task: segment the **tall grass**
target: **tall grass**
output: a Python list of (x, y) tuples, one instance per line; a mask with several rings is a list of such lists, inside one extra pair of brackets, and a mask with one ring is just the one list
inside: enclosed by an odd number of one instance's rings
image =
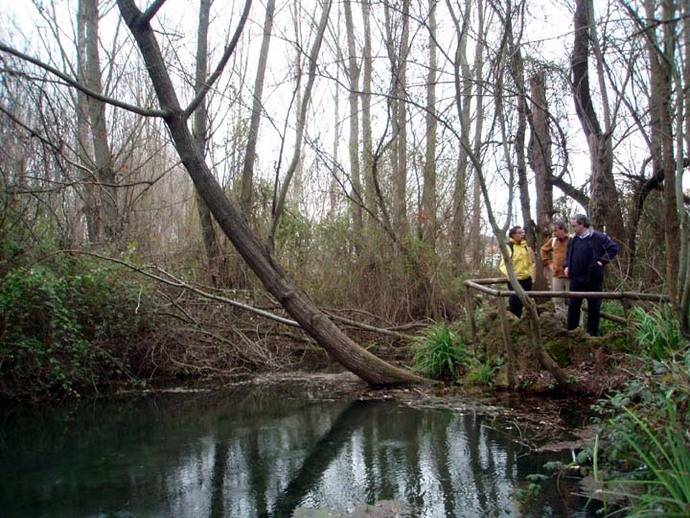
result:
[(462, 338), (445, 324), (436, 324), (430, 328), (422, 338), (417, 341), (417, 348), (414, 358), (414, 370), (428, 377), (436, 379), (451, 379), (456, 377), (459, 368), (467, 364), (469, 356)]
[[(624, 438), (637, 456), (644, 474), (639, 480), (618, 480), (610, 483), (619, 487), (629, 485), (632, 491), (608, 491), (608, 493), (626, 497), (632, 504), (613, 513), (633, 517), (659, 516), (670, 517), (690, 517), (690, 432), (678, 428), (675, 405), (669, 404), (667, 410), (668, 419), (660, 430), (655, 430), (643, 419), (630, 409), (624, 409), (635, 425), (644, 442), (637, 433), (625, 433)], [(646, 443), (648, 447), (642, 445)]]
[(645, 355), (657, 361), (663, 360), (681, 349), (684, 344), (678, 322), (669, 306), (663, 306), (662, 309), (656, 308), (650, 311), (638, 306), (633, 309), (633, 317), (635, 328), (635, 341)]

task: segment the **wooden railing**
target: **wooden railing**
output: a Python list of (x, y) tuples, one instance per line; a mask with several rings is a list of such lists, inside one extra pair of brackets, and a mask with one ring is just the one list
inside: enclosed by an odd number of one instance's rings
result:
[[(475, 346), (478, 342), (474, 303), (471, 291), (475, 290), (498, 298), (497, 308), (507, 355), (508, 378), (511, 379), (515, 356), (511, 341), (506, 306), (502, 299), (516, 294), (513, 290), (492, 288), (488, 286), (499, 284), (507, 285), (508, 281), (504, 276), (499, 278), (469, 279), (464, 281), (466, 310), (468, 317), (472, 342)], [(654, 293), (632, 292), (584, 292), (562, 291), (526, 291), (527, 296), (531, 298), (593, 298), (634, 301), (643, 301), (666, 302), (670, 300), (667, 295)], [(602, 312), (601, 317), (627, 325), (627, 319), (614, 315), (610, 315)]]

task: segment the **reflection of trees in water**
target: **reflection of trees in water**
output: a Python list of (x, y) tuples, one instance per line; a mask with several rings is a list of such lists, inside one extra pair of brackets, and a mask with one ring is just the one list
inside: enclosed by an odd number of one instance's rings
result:
[[(460, 415), (451, 411), (413, 409), (387, 402), (321, 403), (285, 399), (282, 393), (263, 391), (235, 394), (178, 395), (98, 404), (52, 418), (48, 416), (16, 422), (0, 432), (3, 448), (0, 459), (5, 466), (15, 461), (40, 466), (38, 477), (29, 478), (23, 471), (0, 473), (0, 503), (8, 502), (25, 515), (58, 514), (73, 515), (129, 511), (148, 515), (263, 516), (288, 516), (301, 504), (344, 510), (358, 504), (389, 500), (401, 500), (413, 515), (438, 516), (515, 514), (512, 494), (520, 479), (539, 470), (544, 457), (519, 457), (519, 449), (504, 433), (482, 425), (483, 419), (475, 415)], [(569, 508), (552, 508), (548, 502), (537, 502), (529, 509), (531, 516), (555, 516)], [(37, 453), (30, 453), (31, 443), (41, 446)], [(18, 458), (20, 450), (30, 456)]]

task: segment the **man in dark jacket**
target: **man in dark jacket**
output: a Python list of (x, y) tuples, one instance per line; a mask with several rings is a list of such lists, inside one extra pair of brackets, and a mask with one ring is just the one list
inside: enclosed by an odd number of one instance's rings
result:
[[(605, 266), (618, 254), (618, 246), (608, 235), (590, 229), (590, 222), (586, 215), (579, 214), (572, 218), (571, 222), (575, 235), (568, 243), (565, 272), (570, 280), (570, 291), (579, 292), (602, 292)], [(597, 298), (587, 298), (588, 304), (587, 331), (590, 335), (594, 336), (598, 335), (600, 315), (601, 299)], [(568, 307), (568, 317), (567, 328), (571, 330), (579, 327), (582, 298), (572, 298)]]

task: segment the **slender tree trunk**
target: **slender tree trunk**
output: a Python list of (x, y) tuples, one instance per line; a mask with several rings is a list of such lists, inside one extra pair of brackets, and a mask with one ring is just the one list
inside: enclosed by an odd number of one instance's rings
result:
[[(455, 65), (458, 69), (461, 77), (461, 87), (462, 95), (457, 99), (461, 104), (458, 115), (461, 119), (460, 137), (465, 145), (459, 147), (456, 165), (454, 183), (453, 208), (453, 221), (451, 237), (452, 255), (456, 274), (466, 271), (466, 249), (467, 219), (468, 155), (466, 151), (469, 147), (471, 130), (470, 124), (471, 118), (472, 76), (466, 54), (467, 50), (467, 42), (472, 3), (466, 0), (464, 4), (462, 30), (457, 43), (455, 55)], [(481, 53), (482, 45), (477, 45), (476, 53)], [(472, 267), (476, 268), (479, 266), (478, 262), (472, 261)], [(474, 233), (476, 229), (470, 228), (470, 236)]]
[[(118, 209), (116, 181), (111, 150), (106, 126), (105, 103), (94, 98), (89, 98), (88, 103), (91, 137), (94, 154), (94, 161), (99, 188), (98, 188), (103, 236), (118, 249), (122, 230)], [(99, 25), (98, 0), (83, 0), (83, 14), (85, 27), (86, 61), (84, 70), (86, 86), (98, 93), (102, 92), (100, 61), (98, 48), (99, 44)]]
[(378, 207), (375, 190), (373, 174), (373, 147), (371, 113), (371, 97), (373, 68), (370, 14), (371, 7), (370, 0), (361, 0), (361, 5), (364, 35), (363, 58), (362, 69), (363, 67), (362, 102), (362, 159), (365, 188), (364, 198), (366, 206), (373, 215), (367, 217), (368, 235), (372, 232), (374, 225), (373, 219), (378, 215)]
[(429, 28), (429, 67), (427, 77), (426, 122), (426, 140), (423, 189), (422, 196), (422, 206), (419, 220), (422, 236), (431, 254), (435, 254), (436, 244), (436, 151), (437, 129), (436, 96), (437, 55), (436, 42), (436, 8), (437, 0), (429, 0), (428, 4), (429, 12), (428, 24)]
[(594, 107), (590, 91), (588, 65), (589, 65), (591, 13), (591, 0), (576, 0), (575, 19), (575, 38), (571, 61), (572, 80), (576, 111), (589, 145), (591, 166), (591, 192), (589, 208), (589, 215), (595, 227), (606, 230), (621, 243), (625, 242), (625, 232), (622, 217), (622, 212), (613, 177), (613, 153), (610, 132), (604, 133), (601, 129)]
[[(483, 75), (484, 53), (484, 45), (477, 45), (475, 52), (474, 70), (476, 98), (475, 123), (473, 153), (477, 160), (481, 162), (481, 149), (484, 115), (483, 102), (484, 92)], [(471, 229), (469, 241), (472, 252), (472, 264), (478, 267), (484, 258), (484, 245), (481, 232), (481, 224), (482, 198), (478, 171), (474, 167), (471, 218)], [(477, 2), (478, 34), (485, 38), (484, 15), (483, 2)]]
[[(532, 104), (530, 112), (530, 139), (528, 147), (528, 153), (529, 163), (535, 175), (537, 226), (535, 233), (537, 237), (537, 247), (551, 237), (551, 221), (554, 213), (553, 204), (552, 163), (551, 151), (552, 143), (549, 125), (547, 101), (545, 87), (545, 72), (541, 71), (530, 78), (530, 93)], [(537, 270), (537, 276), (543, 275), (543, 267)]]
[(247, 146), (242, 169), (240, 203), (243, 211), (247, 217), (251, 219), (253, 214), (253, 174), (256, 155), (256, 147), (261, 119), (262, 101), (265, 75), (270, 45), (275, 7), (275, 0), (267, 0), (263, 29), (263, 34), (252, 99), (252, 109), (249, 129), (247, 139)]
[(363, 201), (360, 171), (359, 132), (359, 114), (358, 110), (359, 92), (359, 79), (360, 71), (357, 61), (352, 10), (352, 0), (346, 0), (344, 4), (345, 16), (347, 33), (348, 61), (347, 71), (350, 85), (349, 100), (350, 113), (349, 122), (349, 145), (350, 179), (352, 187), (351, 202), (355, 248), (356, 254), (360, 256), (363, 231), (363, 214), (362, 207)]
[[(196, 203), (205, 253), (208, 274), (213, 285), (217, 287), (225, 285), (228, 280), (224, 272), (223, 254), (214, 228), (211, 213), (202, 197), (195, 191)], [(207, 78), (207, 64), (208, 58), (207, 41), (211, 0), (200, 0), (197, 41), (195, 84), (195, 92), (200, 92)], [(195, 144), (202, 156), (205, 156), (207, 136), (207, 122), (208, 114), (205, 100), (203, 100), (194, 113), (193, 120), (193, 136)]]
[[(663, 27), (663, 42), (658, 41), (655, 28), (651, 28), (646, 31), (646, 40), (650, 66), (650, 105), (652, 156), (652, 165), (658, 177), (663, 178), (663, 203), (666, 273), (666, 280), (671, 298), (676, 300), (677, 290), (679, 250), (678, 244), (679, 224), (675, 195), (675, 163), (671, 109), (672, 67), (674, 56), (674, 26), (667, 22)], [(672, 0), (662, 0), (662, 18), (668, 20), (673, 18), (675, 10)], [(645, 0), (645, 12), (648, 20), (656, 19), (656, 4), (655, 0)]]
[[(195, 145), (159, 47), (150, 24), (142, 15), (133, 0), (118, 0), (120, 11), (139, 48), (144, 60), (162, 110), (170, 114), (165, 117), (166, 125), (184, 166), (219, 224), (237, 250), (267, 289), (310, 336), (325, 348), (334, 359), (372, 385), (423, 381), (418, 376), (388, 364), (359, 346), (322, 313), (292, 282), (268, 251), (251, 232), (237, 202), (233, 198), (226, 196)], [(324, 9), (329, 10), (331, 4), (325, 4)]]
[[(98, 179), (82, 171), (81, 178), (85, 183), (83, 188), (84, 212), (86, 223), (88, 242), (94, 244), (100, 241), (102, 233), (100, 222), (100, 212), (97, 197), (97, 186), (93, 183)], [(89, 169), (93, 168), (92, 151), (93, 146), (90, 137), (89, 106), (89, 100), (85, 93), (78, 91), (77, 96), (77, 150), (80, 162)], [(88, 65), (86, 38), (87, 40), (86, 19), (88, 12), (87, 4), (92, 0), (81, 0), (78, 7), (77, 24), (77, 49), (79, 78), (83, 84), (87, 84), (87, 78), (86, 69)]]

